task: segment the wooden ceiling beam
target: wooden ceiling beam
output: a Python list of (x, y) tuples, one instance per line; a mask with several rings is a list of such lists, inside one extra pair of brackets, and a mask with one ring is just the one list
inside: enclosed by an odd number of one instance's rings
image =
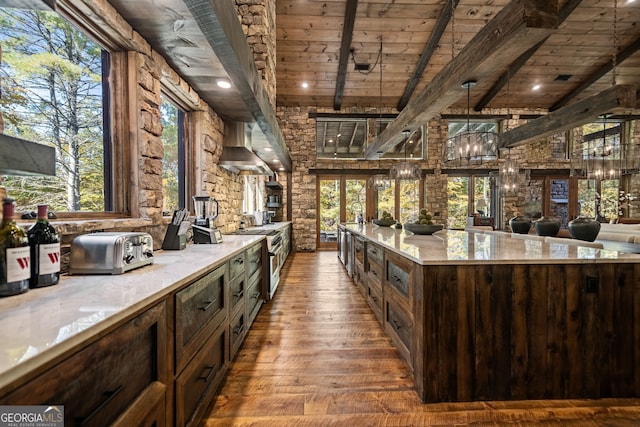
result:
[(457, 6), (460, 0), (448, 0), (443, 7), (428, 41), (422, 53), (408, 82), (404, 92), (397, 106), (398, 111), (403, 110), (407, 104), (414, 91), (421, 79), (428, 63), (431, 57), (437, 48), (444, 32), (452, 16), (452, 12)]
[(402, 130), (418, 126), (427, 122), (462, 97), (467, 91), (461, 85), (466, 81), (472, 79), (479, 80), (488, 78), (506, 67), (521, 54), (556, 30), (558, 25), (558, 13), (557, 0), (512, 0), (490, 21), (481, 29), (453, 60), (448, 63), (422, 92), (413, 97), (403, 110), (372, 143), (366, 151), (366, 159), (374, 159), (378, 151), (385, 152), (400, 142)]
[(245, 35), (243, 31), (233, 2), (225, 1), (195, 0), (184, 0), (205, 38), (235, 86), (247, 108), (269, 143), (283, 168), (287, 171), (291, 171), (292, 167), (291, 158), (272, 106), (257, 69)]
[[(502, 75), (485, 95), (474, 107), (474, 111), (480, 111), (488, 105), (491, 101), (504, 87), (509, 81), (511, 77), (515, 75), (520, 69), (538, 50), (549, 37), (545, 37), (544, 39), (525, 52), (510, 65), (506, 73)], [(580, 4), (582, 0), (569, 0), (561, 9), (559, 15), (559, 23), (563, 22), (575, 9)]]
[(343, 25), (343, 29), (341, 41), (338, 69), (333, 107), (336, 111), (341, 109), (342, 100), (344, 93), (345, 84), (352, 40), (358, 0), (347, 0)]
[(516, 147), (531, 142), (589, 123), (601, 115), (609, 113), (618, 114), (633, 113), (639, 105), (638, 99), (640, 94), (636, 85), (617, 85), (588, 98), (584, 99), (503, 133), (499, 137), (498, 149), (503, 149)]
[[(550, 111), (555, 111), (569, 103), (569, 101), (577, 96), (590, 86), (596, 82), (613, 69), (613, 61), (609, 61), (594, 73), (581, 84), (579, 85), (549, 108)], [(640, 49), (640, 37), (616, 55), (616, 60), (618, 65), (635, 53)]]

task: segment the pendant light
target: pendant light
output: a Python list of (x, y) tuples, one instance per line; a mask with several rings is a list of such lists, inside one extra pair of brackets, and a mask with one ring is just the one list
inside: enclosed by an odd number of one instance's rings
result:
[(404, 161), (396, 163), (390, 168), (389, 174), (391, 179), (410, 180), (419, 180), (421, 176), (421, 169), (419, 164), (415, 162), (411, 162), (407, 161), (407, 147), (415, 141), (409, 140), (410, 130), (403, 130), (404, 138)]
[(463, 166), (497, 159), (497, 152), (498, 136), (495, 132), (471, 130), (470, 121), (470, 89), (478, 83), (474, 80), (467, 80), (461, 86), (467, 90), (467, 115), (466, 130), (458, 133), (447, 140), (445, 146), (444, 161), (455, 166)]
[[(383, 191), (391, 187), (389, 176), (379, 173), (372, 176), (368, 179), (368, 187), (373, 189), (376, 191)], [(380, 115), (378, 123), (376, 127), (376, 136), (380, 135), (382, 123), (382, 59), (383, 61), (382, 52), (382, 37), (380, 37), (379, 64), (380, 68), (379, 77), (379, 115)], [(383, 153), (378, 151), (378, 165), (380, 169), (380, 158)]]
[[(519, 170), (519, 164), (511, 157), (511, 150), (509, 147), (505, 162), (500, 165), (499, 172), (499, 176), (500, 192), (502, 196), (516, 195), (518, 190)], [(510, 75), (507, 73), (507, 91), (506, 95), (507, 101), (507, 116), (505, 128), (505, 132), (509, 130), (509, 120), (511, 119), (510, 108)]]

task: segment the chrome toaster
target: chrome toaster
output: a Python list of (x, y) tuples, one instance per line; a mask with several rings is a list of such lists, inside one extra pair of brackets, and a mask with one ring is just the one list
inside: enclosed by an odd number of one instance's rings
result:
[(69, 273), (74, 274), (121, 274), (133, 269), (148, 265), (153, 263), (153, 239), (148, 233), (138, 232), (96, 232), (75, 237), (71, 243)]

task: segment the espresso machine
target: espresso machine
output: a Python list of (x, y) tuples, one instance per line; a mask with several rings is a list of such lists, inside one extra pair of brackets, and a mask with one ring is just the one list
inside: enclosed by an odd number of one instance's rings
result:
[(215, 225), (215, 220), (218, 216), (219, 212), (219, 206), (217, 200), (208, 196), (193, 196), (195, 218), (193, 227), (193, 239), (195, 244), (217, 244), (222, 242), (222, 235), (220, 231)]

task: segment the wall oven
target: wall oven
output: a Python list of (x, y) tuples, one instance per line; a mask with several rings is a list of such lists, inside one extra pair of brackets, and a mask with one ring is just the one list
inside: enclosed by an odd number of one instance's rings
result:
[(280, 280), (280, 269), (285, 260), (286, 255), (284, 251), (283, 239), (282, 232), (273, 229), (249, 228), (247, 229), (240, 229), (231, 234), (246, 235), (265, 235), (267, 240), (267, 248), (269, 256), (269, 278), (270, 278), (268, 299), (272, 299)]

